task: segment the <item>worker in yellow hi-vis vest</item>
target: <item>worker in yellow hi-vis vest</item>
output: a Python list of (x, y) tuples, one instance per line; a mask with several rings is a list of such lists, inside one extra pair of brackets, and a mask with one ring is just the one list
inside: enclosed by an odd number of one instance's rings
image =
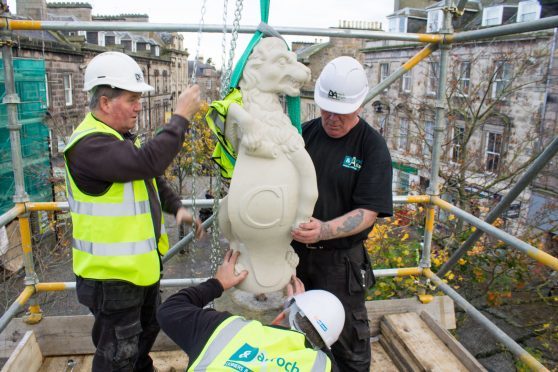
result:
[(345, 314), (343, 306), (337, 297), (327, 291), (315, 290), (304, 292), (304, 286), (300, 280), (294, 276), (287, 287), (287, 301), (284, 309), (270, 325), (264, 325), (257, 321), (251, 321), (231, 314), (204, 307), (215, 298), (220, 297), (224, 291), (238, 284), (250, 274), (246, 271), (236, 274), (235, 267), (240, 252), (229, 250), (225, 255), (224, 262), (217, 270), (215, 277), (199, 285), (183, 289), (170, 297), (162, 304), (158, 312), (158, 319), (163, 331), (187, 353), (189, 360), (187, 371), (200, 371), (213, 372), (234, 370), (239, 371), (316, 372), (339, 371), (329, 347), (338, 339), (345, 321)]
[(76, 289), (79, 302), (88, 307), (95, 317), (92, 336), (96, 351), (93, 361), (93, 371), (153, 371), (153, 362), (148, 354), (160, 329), (156, 319), (156, 308), (160, 303), (159, 284), (162, 268), (161, 256), (167, 252), (169, 246), (162, 211), (176, 215), (177, 224), (195, 223), (197, 237), (204, 235), (201, 222), (193, 217), (181, 204), (180, 200), (161, 176), (181, 148), (189, 121), (200, 107), (200, 94), (198, 85), (188, 88), (179, 96), (175, 113), (157, 136), (143, 146), (133, 132), (142, 109), (141, 94), (155, 89), (145, 83), (142, 70), (132, 58), (120, 52), (105, 52), (92, 59), (85, 70), (84, 89), (90, 93), (90, 111), (73, 133), (64, 151), (66, 170), (66, 186), (73, 226), (73, 269), (76, 276)]

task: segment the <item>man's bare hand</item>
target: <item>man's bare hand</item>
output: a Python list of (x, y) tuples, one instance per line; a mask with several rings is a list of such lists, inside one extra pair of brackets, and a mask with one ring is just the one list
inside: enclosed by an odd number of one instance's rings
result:
[(195, 236), (197, 240), (202, 239), (205, 235), (205, 230), (202, 225), (202, 221), (198, 218), (194, 219), (191, 213), (184, 207), (180, 207), (177, 212), (175, 217), (177, 225), (184, 224), (182, 223), (191, 225), (194, 224), (195, 230)]
[(304, 285), (300, 279), (294, 275), (291, 278), (290, 282), (286, 285), (287, 298), (290, 299), (295, 296), (299, 294), (305, 293), (305, 289)]
[(201, 103), (200, 89), (198, 85), (194, 85), (189, 87), (180, 94), (177, 101), (177, 105), (174, 113), (183, 117), (188, 120), (192, 120), (195, 113), (200, 109)]
[(248, 276), (248, 271), (244, 270), (240, 274), (235, 274), (235, 266), (240, 252), (229, 249), (226, 253), (224, 259), (223, 263), (218, 267), (216, 272), (215, 277), (221, 284), (224, 290), (226, 290), (235, 286), (244, 280)]
[(319, 242), (317, 241), (323, 240), (330, 239), (329, 234), (325, 234), (330, 230), (328, 224), (313, 217), (311, 217), (309, 222), (302, 223), (296, 228), (291, 231), (291, 235), (292, 239), (301, 243), (309, 244)]

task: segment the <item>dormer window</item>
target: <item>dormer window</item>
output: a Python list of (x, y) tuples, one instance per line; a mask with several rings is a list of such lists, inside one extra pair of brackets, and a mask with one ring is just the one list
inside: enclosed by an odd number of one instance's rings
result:
[(523, 1), (519, 3), (518, 7), (517, 18), (517, 22), (524, 22), (536, 20), (540, 18), (541, 6), (538, 0), (530, 0), (528, 1)]
[(442, 28), (443, 22), (443, 11), (440, 9), (436, 9), (428, 11), (427, 28), (427, 33), (433, 33), (440, 32), (438, 31)]
[(498, 6), (487, 7), (483, 9), (483, 13), (482, 26), (491, 26), (500, 25), (507, 21), (511, 16), (515, 14), (517, 10), (517, 6), (503, 5), (496, 5)]
[(388, 19), (389, 23), (388, 30), (388, 32), (397, 33), (406, 33), (407, 31), (407, 17), (403, 16), (395, 16)]

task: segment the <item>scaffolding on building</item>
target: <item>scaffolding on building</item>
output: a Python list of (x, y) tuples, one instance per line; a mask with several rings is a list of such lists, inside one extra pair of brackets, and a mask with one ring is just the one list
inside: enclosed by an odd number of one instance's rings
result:
[[(443, 27), (438, 34), (387, 33), (383, 32), (351, 29), (331, 29), (274, 27), (282, 35), (318, 36), (408, 41), (427, 44), (424, 48), (385, 80), (371, 89), (365, 100), (365, 105), (387, 87), (435, 51), (440, 50), (439, 84), (437, 91), (430, 185), (426, 195), (412, 196), (395, 196), (394, 204), (414, 203), (424, 205), (427, 211), (425, 225), (424, 242), (418, 267), (374, 270), (376, 277), (398, 277), (418, 274), (428, 279), (458, 304), (463, 310), (510, 350), (516, 357), (534, 370), (543, 371), (547, 370), (540, 362), (494, 324), (450, 286), (441, 279), (484, 232), (492, 236), (558, 272), (558, 259), (535, 247), (495, 227), (491, 223), (510, 206), (513, 201), (558, 152), (558, 137), (554, 138), (496, 207), (483, 220), (441, 199), (439, 189), (439, 171), (441, 160), (441, 149), (446, 111), (445, 95), (448, 65), (448, 56), (451, 44), (558, 27), (558, 16), (532, 21), (463, 32), (453, 33), (452, 18), (459, 15), (465, 6), (466, 1), (445, 0)], [(40, 307), (34, 295), (46, 291), (62, 291), (75, 289), (75, 282), (40, 283), (34, 268), (29, 213), (35, 211), (68, 211), (68, 204), (61, 202), (31, 202), (24, 183), (21, 138), (21, 121), (18, 115), (18, 106), (21, 102), (14, 85), (14, 62), (12, 55), (13, 44), (10, 31), (19, 30), (140, 31), (159, 31), (198, 32), (200, 26), (191, 24), (175, 24), (107, 22), (67, 22), (14, 20), (7, 14), (0, 21), (6, 93), (2, 103), (6, 105), (15, 187), (13, 200), (15, 204), (9, 211), (0, 216), (0, 228), (16, 218), (19, 219), (25, 270), (25, 288), (17, 299), (0, 318), (0, 332), (4, 330), (12, 319), (25, 305), (29, 303), (28, 323), (38, 323), (42, 317)], [(431, 250), (436, 208), (444, 210), (476, 227), (477, 231), (451, 256), (438, 273), (431, 272)], [(185, 286), (201, 282), (207, 278), (188, 278), (184, 279), (162, 280), (161, 286)], [(192, 232), (175, 245), (163, 258), (164, 263), (193, 240)], [(212, 200), (184, 200), (182, 204), (212, 208), (214, 204)], [(220, 25), (203, 25), (203, 32), (223, 32), (224, 27), (231, 32), (231, 27)], [(239, 33), (254, 33), (258, 27), (238, 27)], [(210, 226), (216, 214), (204, 222), (204, 227)]]

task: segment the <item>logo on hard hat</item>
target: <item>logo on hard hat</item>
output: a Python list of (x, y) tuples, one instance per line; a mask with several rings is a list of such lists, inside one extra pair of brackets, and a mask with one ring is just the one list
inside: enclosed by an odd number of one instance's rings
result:
[(339, 93), (335, 91), (329, 90), (328, 94), (328, 98), (329, 98), (337, 100), (343, 100), (345, 99), (345, 95), (341, 93)]
[(135, 77), (137, 82), (142, 82), (143, 80), (141, 74), (135, 73)]

